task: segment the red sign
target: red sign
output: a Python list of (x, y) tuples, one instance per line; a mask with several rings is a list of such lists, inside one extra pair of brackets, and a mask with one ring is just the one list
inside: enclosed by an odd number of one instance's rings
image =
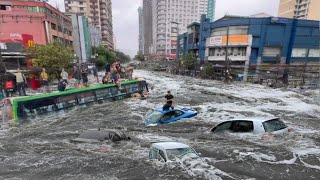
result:
[(23, 47), (24, 46), (26, 48), (34, 47), (34, 45), (33, 36), (28, 34), (22, 34)]

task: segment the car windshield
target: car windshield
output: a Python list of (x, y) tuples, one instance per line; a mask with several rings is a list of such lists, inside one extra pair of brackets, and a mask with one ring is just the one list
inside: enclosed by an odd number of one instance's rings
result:
[(271, 132), (276, 131), (287, 128), (286, 124), (280, 120), (278, 119), (274, 119), (272, 120), (271, 120), (263, 122), (263, 125), (266, 132)]
[(161, 118), (162, 114), (162, 113), (158, 111), (154, 111), (149, 114), (147, 116), (145, 120), (149, 123), (157, 123), (160, 118)]
[(191, 153), (197, 154), (196, 153), (192, 148), (179, 148), (177, 149), (170, 149), (166, 150), (167, 152), (168, 158), (171, 160), (175, 160), (175, 158), (180, 158), (185, 155)]

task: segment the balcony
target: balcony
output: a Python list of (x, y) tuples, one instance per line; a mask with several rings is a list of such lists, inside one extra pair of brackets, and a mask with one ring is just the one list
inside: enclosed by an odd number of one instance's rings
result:
[(158, 10), (158, 14), (161, 15), (166, 14), (166, 11), (162, 10)]

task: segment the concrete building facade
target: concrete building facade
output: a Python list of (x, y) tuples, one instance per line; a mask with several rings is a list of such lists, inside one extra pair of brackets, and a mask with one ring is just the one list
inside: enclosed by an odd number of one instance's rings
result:
[(35, 44), (45, 44), (55, 42), (60, 42), (72, 46), (73, 41), (72, 36), (72, 26), (71, 19), (47, 3), (43, 2), (14, 1), (4, 0), (0, 2), (0, 14), (2, 23), (0, 23), (0, 41), (5, 42), (13, 42), (21, 40), (22, 42), (22, 34), (31, 35)]
[(74, 14), (83, 15), (87, 16), (88, 18), (89, 23), (94, 25), (98, 28), (99, 28), (102, 34), (102, 45), (107, 48), (112, 50), (114, 49), (113, 38), (113, 34), (112, 13), (112, 7), (111, 0), (65, 0), (66, 13), (70, 14)]
[(293, 18), (302, 19), (316, 20), (320, 20), (320, 1), (318, 0), (280, 0), (278, 16), (281, 17)]
[(215, 15), (215, 8), (216, 0), (208, 0), (207, 15), (207, 17), (211, 20), (209, 21), (214, 21)]
[[(263, 73), (267, 74), (273, 71), (279, 73), (280, 78), (287, 78), (289, 69), (294, 66), (301, 67), (309, 66), (311, 75), (319, 78), (320, 53), (319, 42), (320, 36), (319, 25), (319, 21), (293, 19), (287, 18), (269, 17), (255, 18), (245, 17), (227, 16), (214, 22), (210, 22), (210, 20), (203, 15), (200, 23), (194, 23), (188, 26), (188, 32), (180, 36), (178, 40), (178, 54), (180, 59), (184, 59), (188, 52), (192, 52), (196, 54), (201, 63), (205, 61), (214, 65), (218, 68), (226, 65), (226, 57), (236, 74), (242, 74), (245, 81), (251, 76), (258, 81)], [(269, 67), (268, 70), (263, 71), (263, 67)], [(300, 69), (298, 72), (305, 71)], [(226, 47), (228, 42), (228, 49)]]
[(74, 51), (77, 57), (80, 61), (81, 62), (86, 63), (84, 62), (89, 62), (91, 59), (91, 39), (88, 22), (86, 16), (84, 16), (73, 14), (71, 16), (73, 28), (73, 37), (74, 41), (73, 46)]
[(199, 21), (201, 14), (207, 14), (208, 0), (152, 0), (153, 6), (152, 12), (153, 24), (152, 26), (153, 34), (152, 53), (156, 55), (160, 58), (168, 58), (176, 59), (176, 51), (177, 41), (176, 41), (178, 33), (183, 33), (187, 31), (187, 25), (195, 21)]
[(151, 52), (151, 48), (153, 41), (153, 35), (152, 37), (153, 29), (153, 0), (143, 0), (143, 26), (144, 38), (143, 36), (144, 42), (143, 41), (144, 47), (144, 53), (145, 55), (149, 55)]
[(143, 28), (144, 30), (143, 19), (143, 11), (142, 7), (139, 7), (138, 10), (139, 27), (139, 37), (138, 35), (139, 48), (138, 52), (143, 54), (144, 52), (144, 33)]

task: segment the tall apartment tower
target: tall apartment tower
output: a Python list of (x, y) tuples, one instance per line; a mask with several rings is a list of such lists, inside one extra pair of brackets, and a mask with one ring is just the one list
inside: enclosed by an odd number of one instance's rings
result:
[(113, 38), (112, 12), (112, 7), (111, 0), (65, 0), (65, 5), (66, 13), (69, 14), (73, 14), (84, 15), (88, 17), (89, 23), (94, 25), (98, 28), (100, 29), (102, 36), (102, 45), (107, 48), (112, 50), (114, 49)]
[(208, 0), (152, 0), (153, 4), (153, 36), (152, 53), (159, 55), (165, 55), (166, 57), (170, 57), (175, 58), (176, 55), (177, 35), (183, 33), (187, 31), (187, 26), (194, 22), (199, 22), (202, 14), (207, 14)]
[(153, 40), (153, 21), (152, 15), (153, 17), (153, 0), (143, 0), (143, 27), (144, 37), (143, 36), (144, 43), (144, 54), (148, 55), (149, 54), (151, 53), (151, 48)]
[(211, 20), (209, 21), (214, 21), (215, 13), (215, 1), (217, 0), (208, 0), (207, 15), (207, 17)]
[(320, 20), (320, 0), (280, 0), (279, 9), (279, 13), (277, 14), (281, 17), (284, 17), (301, 19), (316, 20)]
[(139, 7), (138, 10), (139, 26), (139, 40), (138, 38), (139, 42), (139, 53), (144, 53), (144, 33), (143, 28), (144, 30), (143, 21), (143, 11), (142, 7)]

